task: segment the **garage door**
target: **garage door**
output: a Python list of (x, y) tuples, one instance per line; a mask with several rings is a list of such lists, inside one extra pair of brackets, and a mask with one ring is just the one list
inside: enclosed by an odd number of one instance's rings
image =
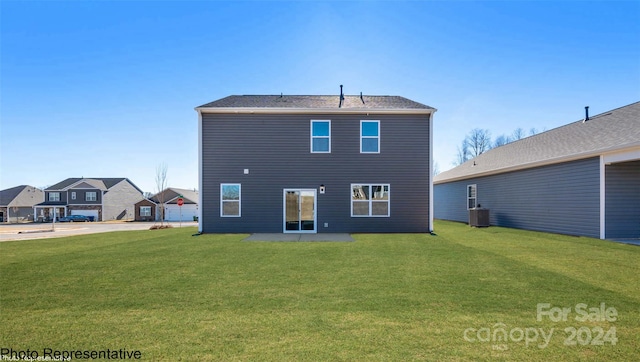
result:
[(197, 216), (198, 212), (197, 205), (193, 204), (186, 204), (181, 207), (182, 210), (180, 210), (180, 207), (176, 205), (167, 205), (166, 207), (165, 220), (170, 221), (193, 221), (195, 216)]
[(90, 217), (90, 216), (94, 217), (94, 221), (100, 221), (98, 218), (99, 213), (98, 210), (71, 210), (71, 215), (81, 215)]

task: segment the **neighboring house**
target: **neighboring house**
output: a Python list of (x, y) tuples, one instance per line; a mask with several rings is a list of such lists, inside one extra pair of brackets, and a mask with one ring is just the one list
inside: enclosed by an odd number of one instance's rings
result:
[(200, 207), (199, 228), (200, 232), (225, 233), (269, 232), (276, 233), (395, 232), (432, 232), (431, 195), (432, 118), (436, 109), (399, 96), (341, 96), (291, 96), (281, 95), (231, 96), (197, 107), (199, 119), (199, 161)]
[[(140, 221), (156, 221), (160, 220), (159, 215), (164, 215), (164, 221), (193, 221), (198, 215), (198, 202), (199, 198), (198, 191), (194, 190), (175, 188), (168, 188), (163, 191), (149, 198), (144, 199), (135, 204), (136, 215), (135, 220)], [(183, 206), (178, 205), (178, 198), (183, 198)], [(161, 203), (164, 203), (164, 212), (160, 211)]]
[(45, 221), (50, 220), (54, 210), (58, 217), (70, 215), (82, 215), (94, 217), (95, 221), (122, 220), (129, 220), (134, 219), (134, 204), (142, 198), (143, 192), (127, 178), (69, 178), (45, 189), (45, 201), (34, 206), (36, 218)]
[(34, 221), (34, 213), (33, 206), (44, 199), (44, 192), (36, 187), (26, 185), (22, 185), (0, 191), (0, 222), (9, 222)]
[(490, 223), (494, 225), (600, 238), (640, 238), (640, 149), (640, 101), (591, 117), (586, 114), (585, 119), (554, 129), (490, 150), (459, 166), (434, 177), (435, 218), (467, 222), (469, 208), (479, 205), (490, 210)]
[(135, 221), (155, 221), (159, 220), (156, 217), (158, 213), (157, 209), (158, 207), (157, 203), (152, 200), (148, 198), (145, 198), (134, 204), (135, 214)]

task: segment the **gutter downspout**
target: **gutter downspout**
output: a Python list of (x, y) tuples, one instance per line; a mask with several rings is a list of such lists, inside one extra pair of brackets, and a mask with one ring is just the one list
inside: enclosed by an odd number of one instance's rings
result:
[(433, 200), (434, 196), (433, 191), (433, 142), (433, 112), (429, 116), (429, 178), (429, 229), (430, 233), (434, 232), (433, 224), (434, 216), (434, 212), (433, 207), (434, 203)]
[(606, 190), (605, 181), (606, 177), (605, 168), (604, 155), (600, 155), (599, 160), (599, 174), (600, 183), (599, 190), (600, 197), (599, 208), (599, 229), (600, 232), (599, 236), (601, 240), (606, 238), (606, 221), (605, 217), (606, 199)]
[(198, 186), (199, 190), (198, 197), (198, 232), (201, 233), (203, 232), (203, 195), (205, 190), (203, 188), (203, 133), (202, 135), (203, 127), (203, 123), (201, 110), (197, 109), (198, 115)]

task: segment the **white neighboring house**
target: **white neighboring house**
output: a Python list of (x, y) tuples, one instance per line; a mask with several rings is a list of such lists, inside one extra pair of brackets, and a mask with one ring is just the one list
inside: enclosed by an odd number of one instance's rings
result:
[[(136, 219), (141, 221), (146, 220), (150, 217), (154, 220), (159, 221), (162, 215), (164, 221), (194, 221), (198, 215), (198, 191), (192, 189), (168, 188), (163, 191), (154, 195), (150, 198), (139, 201), (136, 205), (137, 211)], [(183, 202), (182, 206), (178, 205), (178, 201), (181, 197)], [(160, 211), (161, 203), (164, 203), (164, 212)], [(155, 209), (151, 212), (151, 206)]]

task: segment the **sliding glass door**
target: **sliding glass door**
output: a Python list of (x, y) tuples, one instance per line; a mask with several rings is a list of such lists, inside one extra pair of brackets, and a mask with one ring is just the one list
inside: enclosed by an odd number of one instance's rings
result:
[(284, 218), (283, 232), (288, 233), (316, 233), (316, 189), (285, 189), (283, 194)]

